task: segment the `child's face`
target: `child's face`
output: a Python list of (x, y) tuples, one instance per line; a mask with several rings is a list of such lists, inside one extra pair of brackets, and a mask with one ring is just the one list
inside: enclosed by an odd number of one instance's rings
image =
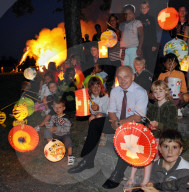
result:
[(71, 59), (71, 65), (72, 67), (76, 67), (77, 63), (77, 59)]
[(140, 9), (142, 14), (144, 14), (144, 15), (148, 13), (149, 9), (149, 6), (146, 4), (141, 4)]
[(145, 67), (145, 64), (144, 66), (143, 62), (135, 60), (134, 63), (134, 67), (138, 73), (141, 73), (142, 71)]
[(55, 93), (56, 92), (58, 88), (56, 84), (54, 83), (50, 83), (49, 86), (49, 90), (51, 93)]
[(45, 76), (44, 79), (45, 84), (47, 84), (51, 81), (52, 81), (51, 77), (49, 76)]
[(64, 109), (65, 111), (65, 105), (64, 107), (63, 103), (58, 103), (60, 104), (54, 103), (53, 106), (53, 108), (55, 112), (58, 116), (63, 114)]
[(153, 94), (155, 98), (156, 99), (158, 100), (156, 101), (161, 101), (165, 100), (166, 95), (166, 91), (165, 90), (160, 88), (156, 88), (153, 92)]
[(114, 27), (115, 29), (117, 25), (117, 21), (115, 17), (111, 17), (109, 21), (110, 25)]
[(98, 50), (96, 47), (91, 47), (90, 51), (92, 56), (94, 57), (98, 57), (98, 53), (99, 55)]
[(65, 79), (67, 83), (70, 83), (74, 81), (75, 75), (75, 71), (70, 71), (67, 76), (67, 79)]
[(99, 84), (95, 83), (91, 88), (91, 90), (92, 94), (96, 97), (100, 95), (101, 90), (101, 86)]
[(125, 19), (126, 21), (130, 21), (134, 20), (135, 16), (133, 12), (131, 10), (127, 9), (125, 12)]
[(180, 144), (174, 141), (165, 140), (159, 147), (159, 150), (163, 157), (166, 162), (174, 165), (174, 164), (181, 153), (183, 149), (184, 148), (180, 147)]
[(171, 60), (167, 60), (164, 65), (167, 71), (171, 71), (174, 70), (177, 64), (176, 62)]
[(101, 70), (97, 64), (95, 64), (94, 67), (94, 72), (97, 73), (101, 72)]

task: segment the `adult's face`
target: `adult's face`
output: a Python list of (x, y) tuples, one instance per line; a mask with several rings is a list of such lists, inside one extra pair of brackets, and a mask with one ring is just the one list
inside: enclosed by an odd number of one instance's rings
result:
[(95, 47), (91, 47), (91, 55), (94, 57), (98, 57), (98, 49)]
[(134, 80), (134, 74), (132, 74), (130, 70), (127, 68), (123, 66), (119, 68), (117, 72), (117, 77), (119, 84), (120, 87), (125, 90), (129, 88)]
[(178, 14), (179, 12), (179, 17), (185, 17), (187, 14), (186, 8), (185, 7), (181, 7), (180, 9), (179, 7), (179, 11)]

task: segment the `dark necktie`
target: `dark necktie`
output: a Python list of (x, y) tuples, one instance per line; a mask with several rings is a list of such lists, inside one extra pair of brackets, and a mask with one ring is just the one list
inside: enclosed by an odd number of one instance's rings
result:
[(127, 91), (124, 91), (124, 95), (122, 103), (122, 107), (121, 111), (120, 120), (124, 119), (125, 117), (126, 119), (126, 110), (127, 100), (127, 96), (126, 95)]

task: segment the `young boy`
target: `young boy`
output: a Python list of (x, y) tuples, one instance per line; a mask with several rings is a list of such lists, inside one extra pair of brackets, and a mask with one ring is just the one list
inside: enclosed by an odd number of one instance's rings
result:
[(136, 71), (135, 73), (135, 77), (134, 81), (141, 86), (149, 93), (152, 82), (152, 78), (153, 76), (150, 71), (146, 70), (145, 67), (145, 59), (141, 57), (136, 57), (134, 61), (134, 67)]
[(151, 175), (150, 183), (148, 183), (145, 187), (141, 188), (146, 192), (155, 192), (160, 191), (173, 192), (185, 192), (189, 191), (189, 163), (180, 156), (181, 152), (182, 154), (183, 147), (181, 134), (178, 131), (174, 130), (168, 129), (161, 134), (159, 144), (159, 150), (162, 156), (159, 160), (154, 163)]
[(50, 141), (52, 138), (57, 139), (63, 142), (67, 150), (68, 154), (68, 165), (73, 165), (74, 163), (74, 158), (72, 155), (72, 141), (70, 135), (71, 122), (70, 121), (68, 118), (64, 113), (66, 107), (65, 106), (65, 102), (62, 100), (57, 99), (59, 100), (53, 100), (53, 107), (54, 111), (56, 114), (51, 117), (50, 121), (46, 126), (45, 135), (45, 139), (46, 137), (47, 141)]
[(142, 24), (139, 20), (135, 20), (135, 8), (134, 6), (129, 4), (130, 5), (126, 5), (123, 9), (123, 13), (125, 14), (125, 22), (120, 23), (119, 29), (121, 32), (120, 48), (122, 49), (121, 54), (121, 60), (123, 61), (123, 65), (128, 65), (132, 67), (132, 68), (134, 72), (134, 59), (138, 56), (136, 55), (141, 56), (142, 54), (143, 34), (143, 28)]

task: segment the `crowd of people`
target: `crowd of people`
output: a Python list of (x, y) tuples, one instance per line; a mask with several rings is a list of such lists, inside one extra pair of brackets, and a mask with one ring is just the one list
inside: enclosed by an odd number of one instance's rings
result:
[[(68, 165), (74, 165), (74, 157), (72, 153), (73, 142), (70, 135), (72, 122), (70, 120), (75, 116), (76, 106), (74, 90), (83, 88), (85, 79), (90, 76), (87, 86), (89, 94), (89, 98), (90, 112), (88, 133), (81, 153), (82, 161), (76, 166), (69, 169), (68, 173), (72, 174), (80, 172), (94, 167), (94, 161), (98, 146), (106, 146), (106, 134), (114, 134), (117, 128), (121, 125), (127, 122), (136, 122), (144, 124), (152, 131), (155, 137), (158, 148), (157, 154), (153, 162), (144, 168), (144, 177), (141, 186), (144, 191), (187, 191), (189, 186), (187, 186), (189, 179), (189, 162), (185, 161), (180, 155), (183, 148), (182, 138), (178, 130), (178, 108), (183, 112), (183, 116), (188, 114), (188, 107), (189, 96), (187, 89), (186, 76), (179, 68), (179, 62), (177, 56), (172, 53), (167, 54), (163, 59), (164, 68), (156, 81), (154, 78), (154, 71), (158, 47), (156, 32), (155, 21), (153, 17), (149, 15), (149, 3), (145, 1), (140, 4), (141, 13), (135, 20), (135, 7), (131, 4), (124, 6), (123, 11), (125, 17), (125, 21), (119, 24), (118, 17), (114, 14), (110, 15), (108, 22), (107, 30), (112, 30), (117, 34), (118, 42), (115, 46), (109, 49), (109, 54), (108, 58), (104, 59), (99, 58), (99, 53), (97, 41), (99, 41), (102, 33), (100, 25), (96, 23), (95, 27), (97, 32), (93, 37), (93, 42), (89, 42), (89, 38), (86, 33), (85, 37), (87, 41), (84, 44), (85, 64), (79, 55), (72, 54), (60, 69), (64, 76), (60, 77), (60, 71), (58, 71), (54, 62), (49, 62), (48, 69), (44, 68), (44, 75), (39, 84), (39, 88), (38, 92), (40, 101), (35, 103), (35, 111), (40, 111), (44, 118), (42, 122), (34, 128), (38, 131), (44, 126), (44, 137), (48, 142), (53, 138), (60, 140), (65, 144), (68, 155)], [(118, 160), (115, 169), (109, 178), (103, 185), (103, 187), (109, 189), (117, 187), (123, 179), (128, 163), (118, 156)], [(169, 77), (182, 79), (181, 84), (180, 97), (174, 100), (168, 86), (168, 81)], [(135, 184), (135, 175), (137, 168), (133, 167), (129, 178), (123, 189), (132, 188)], [(29, 83), (23, 83), (23, 90), (31, 94)], [(117, 78), (119, 85), (116, 85), (115, 78)], [(86, 46), (88, 42), (92, 46)], [(147, 116), (148, 120), (144, 118)]]

